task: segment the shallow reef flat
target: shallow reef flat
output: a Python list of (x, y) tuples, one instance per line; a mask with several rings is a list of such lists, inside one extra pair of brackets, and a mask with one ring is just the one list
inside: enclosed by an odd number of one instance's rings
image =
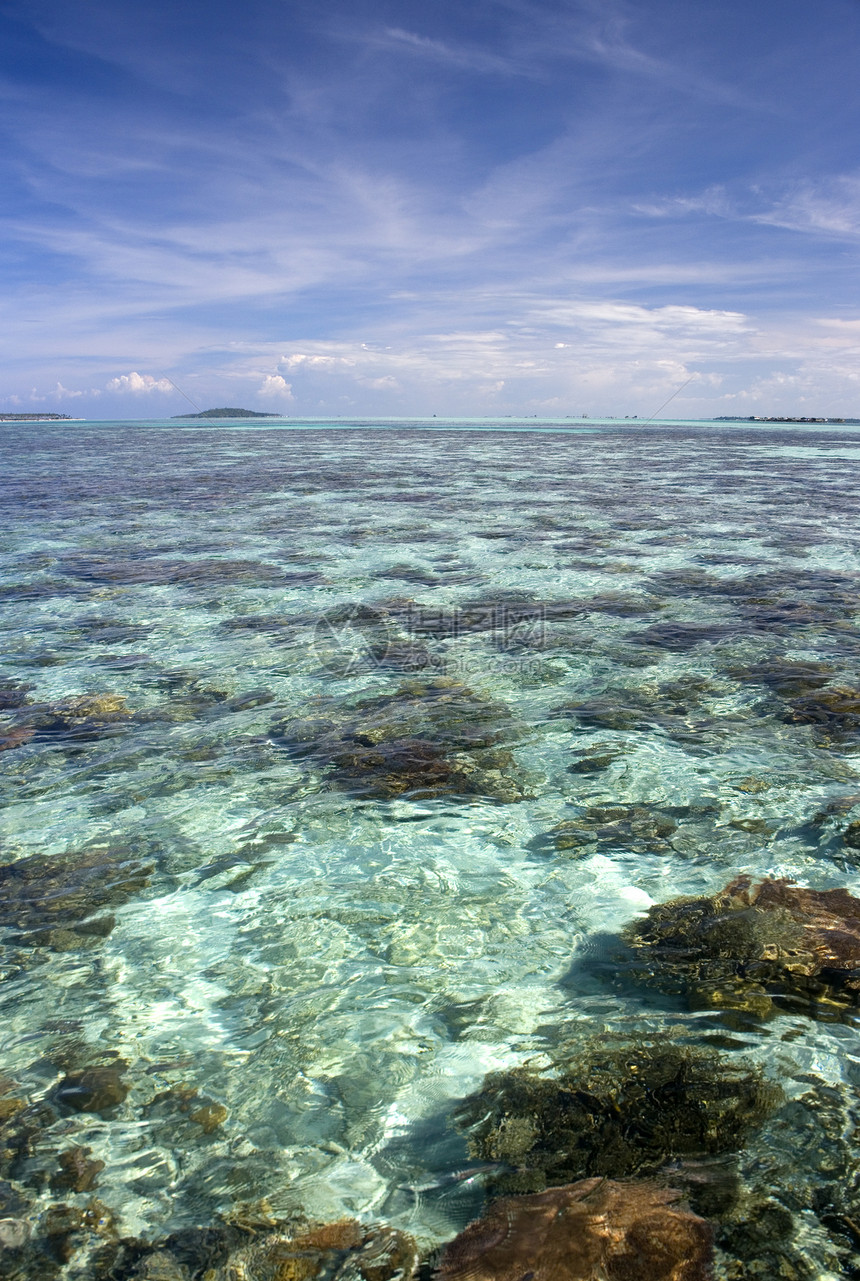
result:
[(852, 429), (732, 425), (483, 432), (400, 424), (343, 430), (62, 424), (7, 424), (3, 434), (0, 708), (0, 1278), (7, 1281), (573, 1281), (826, 1281), (860, 1275), (860, 542)]

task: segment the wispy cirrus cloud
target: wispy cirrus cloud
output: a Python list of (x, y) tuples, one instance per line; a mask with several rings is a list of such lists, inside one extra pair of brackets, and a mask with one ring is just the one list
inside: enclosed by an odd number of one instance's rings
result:
[(536, 71), (514, 57), (509, 57), (467, 44), (454, 44), (396, 26), (385, 28), (378, 32), (365, 33), (361, 38), (365, 45), (398, 54), (407, 53), (419, 58), (432, 60), (447, 68), (483, 74), (520, 75), (533, 75)]
[[(10, 0), (0, 71), (7, 106), (0, 192), (0, 399), (62, 390), (85, 408), (87, 387), (101, 389), (100, 413), (129, 406), (136, 393), (119, 379), (171, 376), (199, 400), (292, 395), (291, 413), (322, 405), (412, 412), (425, 402), (524, 411), (605, 388), (604, 408), (635, 412), (679, 379), (715, 410), (737, 386), (794, 386), (766, 380), (778, 372), (841, 389), (855, 356), (835, 322), (858, 314), (849, 258), (860, 224), (851, 137), (855, 100), (849, 52), (857, 23), (840, 0), (827, 30), (811, 13), (764, 0), (738, 40), (737, 14), (727, 5), (688, 10), (679, 24), (676, 0), (570, 0), (479, 0), (467, 10), (449, 0), (428, 8), (413, 0), (327, 7), (249, 0), (239, 9), (216, 0), (205, 11), (132, 0), (84, 0), (75, 13), (57, 0)], [(172, 405), (168, 391), (149, 401)]]
[(646, 217), (659, 219), (686, 218), (701, 216), (750, 223), (809, 234), (821, 238), (839, 238), (853, 240), (860, 236), (860, 176), (854, 173), (817, 176), (816, 180), (786, 181), (778, 177), (752, 185), (716, 185), (698, 193), (682, 194), (632, 203), (633, 210)]
[(860, 236), (860, 177), (856, 174), (837, 175), (816, 183), (803, 183), (776, 199), (771, 207), (753, 215), (756, 222), (790, 230), (853, 240)]

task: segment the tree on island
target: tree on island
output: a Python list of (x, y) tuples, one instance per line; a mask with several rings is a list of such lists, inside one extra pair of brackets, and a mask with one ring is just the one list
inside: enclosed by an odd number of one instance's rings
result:
[(221, 407), (198, 412), (172, 416), (176, 419), (209, 419), (232, 418), (250, 418), (283, 417), (277, 413), (253, 411), (236, 407)]

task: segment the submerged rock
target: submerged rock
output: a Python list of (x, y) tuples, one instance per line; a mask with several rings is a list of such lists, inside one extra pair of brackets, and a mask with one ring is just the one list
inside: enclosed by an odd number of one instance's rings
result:
[(775, 1004), (801, 1010), (817, 1019), (840, 1019), (860, 1004), (860, 901), (843, 889), (819, 891), (797, 886), (786, 880), (765, 880), (755, 887), (748, 876), (740, 876), (712, 897), (682, 898), (653, 906), (644, 918), (629, 926), (624, 935), (633, 950), (633, 974), (663, 990), (684, 995), (693, 1008), (722, 1008), (740, 1010), (758, 1017), (768, 1017)]
[(18, 725), (8, 725), (0, 727), (0, 751), (11, 750), (23, 746), (34, 738), (35, 730), (32, 726)]
[(112, 645), (117, 644), (133, 644), (145, 641), (155, 628), (152, 624), (136, 623), (123, 618), (99, 616), (83, 616), (74, 620), (72, 627), (79, 636), (92, 643)]
[(35, 703), (21, 709), (18, 724), (27, 731), (35, 741), (58, 742), (87, 742), (115, 734), (132, 721), (132, 714), (123, 696), (109, 693), (72, 696), (48, 703)]
[(668, 621), (653, 624), (653, 625), (641, 631), (629, 634), (627, 639), (636, 644), (674, 652), (685, 652), (704, 643), (716, 643), (734, 634), (738, 629), (726, 623), (714, 624), (703, 624)]
[(842, 839), (845, 845), (854, 850), (860, 850), (860, 820), (855, 820), (848, 825), (844, 830), (842, 834)]
[(737, 1066), (719, 1055), (665, 1041), (653, 1045), (642, 1041), (617, 1040), (590, 1046), (553, 1076), (524, 1067), (488, 1075), (479, 1091), (464, 1101), (454, 1116), (458, 1126), (468, 1132), (470, 1153), (481, 1160), (503, 1162), (511, 1168), (493, 1181), (499, 1191), (531, 1191), (585, 1177), (598, 1176), (616, 1179), (659, 1171), (671, 1157), (694, 1158), (739, 1150), (781, 1099), (780, 1090), (747, 1064)]
[[(44, 1143), (46, 1133), (56, 1120), (56, 1112), (45, 1102), (31, 1103), (16, 1095), (5, 1094), (0, 1100), (0, 1192), (0, 1215), (16, 1215), (28, 1209), (28, 1198), (23, 1192), (22, 1181), (32, 1181), (34, 1152)], [(5, 1088), (5, 1081), (0, 1088)]]
[(164, 1116), (169, 1117), (178, 1113), (185, 1116), (207, 1135), (215, 1132), (227, 1118), (229, 1114), (225, 1105), (205, 1095), (201, 1095), (196, 1087), (191, 1084), (181, 1083), (155, 1096), (145, 1110), (148, 1116)]
[(441, 677), (406, 682), (396, 692), (363, 699), (344, 710), (331, 703), (322, 706), (329, 716), (281, 722), (274, 727), (273, 738), (287, 746), (295, 757), (309, 760), (324, 769), (328, 783), (359, 796), (386, 799), (404, 796), (419, 800), (445, 795), (481, 795), (507, 802), (522, 800), (527, 793), (516, 777), (514, 758), (501, 744), (515, 736), (510, 710), (503, 704), (487, 700), (457, 681)]
[(792, 660), (780, 656), (776, 656), (768, 660), (752, 664), (734, 666), (728, 669), (728, 674), (741, 684), (759, 684), (783, 697), (802, 696), (826, 686), (835, 673), (835, 669), (830, 663)]
[(31, 685), (11, 680), (0, 680), (0, 712), (19, 708), (25, 706), (29, 701), (28, 694), (33, 689)]
[(622, 1184), (595, 1177), (530, 1196), (506, 1198), (493, 1204), (482, 1218), (472, 1223), (445, 1249), (437, 1275), (441, 1281), (521, 1281), (530, 1276), (545, 1281), (708, 1281), (713, 1257), (712, 1232), (707, 1222), (678, 1204), (682, 1193), (653, 1182)]
[(78, 1193), (90, 1191), (95, 1187), (98, 1175), (105, 1167), (104, 1161), (91, 1159), (91, 1148), (84, 1146), (77, 1146), (60, 1153), (58, 1157), (59, 1169), (51, 1178), (51, 1186), (55, 1189), (72, 1191)]
[(49, 947), (56, 951), (93, 946), (113, 929), (113, 916), (101, 915), (103, 909), (124, 903), (148, 883), (153, 867), (136, 856), (127, 847), (95, 846), (85, 850), (50, 856), (32, 856), (0, 867), (0, 926), (13, 929), (18, 942)]
[(667, 840), (677, 831), (677, 824), (673, 818), (647, 806), (622, 806), (588, 807), (574, 819), (563, 821), (552, 829), (555, 847), (558, 852), (580, 851), (580, 857), (596, 850), (621, 848), (636, 852), (664, 852), (670, 848)]
[(106, 1250), (96, 1262), (94, 1275), (100, 1281), (185, 1281), (205, 1277), (207, 1281), (323, 1281), (410, 1281), (418, 1261), (417, 1247), (410, 1236), (384, 1225), (364, 1225), (350, 1218), (323, 1225), (305, 1226), (281, 1223), (268, 1217), (252, 1216), (246, 1221), (223, 1221), (209, 1227), (182, 1231), (151, 1245), (141, 1241), (125, 1240)]
[(87, 552), (67, 554), (60, 558), (58, 567), (63, 574), (94, 584), (138, 584), (161, 585), (180, 584), (187, 587), (242, 583), (257, 585), (283, 584), (290, 579), (279, 567), (268, 562), (209, 558), (169, 560), (149, 557), (125, 560)]
[(368, 658), (377, 669), (402, 672), (419, 672), (444, 674), (445, 666), (444, 658), (424, 645), (415, 641), (384, 638), (382, 641), (371, 643), (368, 648)]
[(680, 743), (703, 743), (721, 738), (735, 723), (730, 717), (715, 715), (709, 707), (709, 700), (720, 696), (723, 692), (719, 685), (701, 676), (684, 676), (672, 681), (650, 682), (641, 685), (610, 688), (595, 697), (564, 704), (553, 710), (552, 717), (570, 719), (577, 729), (599, 729), (622, 732), (660, 733)]
[(578, 755), (574, 761), (567, 767), (567, 772), (573, 774), (588, 774), (597, 773), (609, 768), (615, 761), (625, 754), (625, 747), (621, 744), (608, 742), (595, 744), (586, 751)]
[(58, 1083), (54, 1093), (57, 1103), (76, 1112), (107, 1112), (125, 1100), (130, 1088), (122, 1078), (128, 1064), (121, 1059), (107, 1065), (94, 1066), (70, 1072)]
[[(50, 1206), (42, 1218), (40, 1224), (40, 1236), (37, 1243), (48, 1257), (61, 1264), (67, 1264), (85, 1239), (94, 1235), (99, 1237), (113, 1235), (114, 1219), (112, 1212), (98, 1200), (93, 1199), (83, 1208), (61, 1204)], [(36, 1276), (43, 1275), (38, 1270), (30, 1274)]]
[(856, 740), (860, 729), (860, 689), (844, 686), (828, 686), (793, 700), (784, 719), (787, 723), (813, 726), (817, 737), (826, 745), (831, 743), (840, 744)]
[(251, 1244), (233, 1253), (218, 1281), (242, 1275), (265, 1277), (269, 1275), (278, 1281), (302, 1281), (317, 1278), (322, 1281), (407, 1281), (413, 1275), (418, 1259), (415, 1243), (403, 1233), (385, 1226), (369, 1228), (353, 1220), (344, 1220), (339, 1223), (324, 1225), (291, 1235), (273, 1234), (266, 1239)]

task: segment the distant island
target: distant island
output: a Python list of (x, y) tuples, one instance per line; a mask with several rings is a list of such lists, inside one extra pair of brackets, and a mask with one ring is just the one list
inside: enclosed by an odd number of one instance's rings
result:
[(850, 418), (798, 417), (752, 416), (719, 416), (712, 421), (721, 422), (748, 422), (798, 424), (856, 424), (859, 420)]
[(199, 412), (172, 416), (176, 419), (211, 419), (283, 417), (276, 413), (254, 411), (235, 407), (221, 407)]
[(48, 421), (82, 421), (73, 419), (69, 415), (53, 413), (46, 413), (42, 414), (32, 413), (0, 413), (0, 421), (7, 422), (24, 422), (33, 421), (37, 422)]

